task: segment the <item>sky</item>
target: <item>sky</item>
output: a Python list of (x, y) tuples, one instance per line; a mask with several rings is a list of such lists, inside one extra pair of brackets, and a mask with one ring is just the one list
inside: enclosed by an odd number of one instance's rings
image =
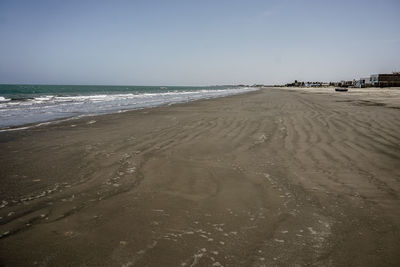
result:
[(220, 0), (162, 0), (124, 1), (54, 0), (44, 1), (0, 0), (0, 83), (51, 84), (102, 84), (125, 85), (181, 85), (264, 84), (282, 84), (296, 80), (309, 81), (331, 81), (350, 80), (368, 76), (374, 73), (389, 73), (400, 70), (400, 0), (369, 1), (353, 0)]

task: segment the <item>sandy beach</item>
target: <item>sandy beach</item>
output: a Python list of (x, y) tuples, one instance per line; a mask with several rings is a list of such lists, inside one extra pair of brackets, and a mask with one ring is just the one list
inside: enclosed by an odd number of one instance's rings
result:
[(0, 133), (0, 265), (5, 266), (400, 266), (400, 89), (356, 89), (346, 93), (335, 93), (333, 89), (263, 88), (259, 91), (246, 94), (115, 114), (89, 117), (21, 130)]

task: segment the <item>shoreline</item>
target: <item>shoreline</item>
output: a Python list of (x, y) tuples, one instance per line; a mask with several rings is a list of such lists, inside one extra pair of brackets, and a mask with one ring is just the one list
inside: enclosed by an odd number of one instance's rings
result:
[(189, 103), (191, 102), (211, 99), (215, 99), (219, 98), (232, 96), (246, 94), (260, 90), (260, 88), (254, 88), (254, 90), (232, 94), (225, 95), (221, 96), (210, 96), (198, 99), (187, 100), (183, 101), (184, 100), (171, 103), (165, 103), (157, 105), (152, 106), (142, 107), (127, 109), (96, 113), (82, 114), (75, 116), (70, 116), (62, 117), (57, 119), (41, 121), (6, 127), (0, 128), (0, 133), (3, 132), (24, 130), (32, 128), (40, 127), (44, 125), (53, 124), (57, 124), (65, 121), (76, 120), (87, 117), (94, 117), (112, 114), (117, 114), (139, 110), (150, 109), (158, 107), (169, 106), (179, 104)]
[[(263, 88), (255, 92), (112, 114), (108, 114), (13, 132), (0, 133), (0, 196), (0, 260), (2, 264), (14, 266), (46, 265), (153, 266), (189, 266), (193, 264), (204, 266), (278, 266), (282, 265), (363, 266), (399, 266), (400, 232), (400, 183), (397, 178), (400, 174), (400, 125), (398, 119), (400, 102), (396, 94), (387, 96), (371, 91), (369, 95), (325, 93), (283, 90), (279, 88)], [(374, 105), (383, 102), (387, 105)]]

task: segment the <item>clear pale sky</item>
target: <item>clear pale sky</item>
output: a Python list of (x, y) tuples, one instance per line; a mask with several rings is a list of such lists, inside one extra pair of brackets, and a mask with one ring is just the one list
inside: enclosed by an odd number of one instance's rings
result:
[(358, 78), (375, 73), (389, 73), (395, 70), (400, 71), (400, 0), (369, 1), (335, 0), (262, 1), (240, 0), (220, 1), (216, 0), (104, 1), (67, 0), (37, 1), (0, 0), (0, 83), (82, 84), (161, 85), (201, 85), (255, 83), (274, 84), (300, 80), (329, 81)]

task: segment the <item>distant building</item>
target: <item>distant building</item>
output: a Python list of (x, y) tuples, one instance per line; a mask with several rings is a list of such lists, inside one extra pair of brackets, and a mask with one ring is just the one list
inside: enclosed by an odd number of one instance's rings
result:
[(320, 82), (307, 82), (303, 83), (303, 86), (308, 87), (321, 87), (322, 85), (322, 83)]
[(353, 86), (354, 84), (354, 82), (352, 81), (341, 81), (340, 84), (340, 86), (344, 87)]
[(372, 86), (379, 87), (391, 87), (400, 86), (400, 73), (396, 72), (398, 73), (386, 74), (377, 74), (371, 75), (370, 79), (371, 81)]
[(360, 88), (364, 88), (372, 86), (371, 82), (371, 78), (360, 78), (360, 80), (357, 80), (355, 83), (355, 87)]

